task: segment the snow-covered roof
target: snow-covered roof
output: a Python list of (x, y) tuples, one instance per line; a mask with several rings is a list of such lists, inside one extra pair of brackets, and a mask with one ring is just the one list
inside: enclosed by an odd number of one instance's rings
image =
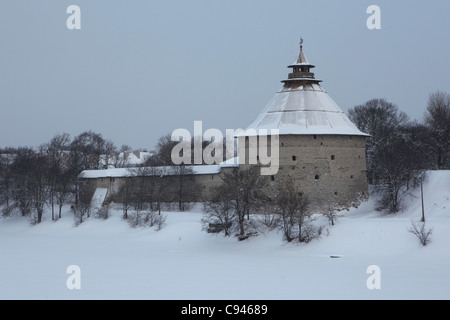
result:
[[(273, 98), (256, 118), (246, 129), (247, 130), (235, 136), (240, 136), (257, 135), (260, 129), (266, 129), (269, 134), (271, 129), (278, 129), (280, 135), (350, 135), (369, 136), (359, 130), (319, 84), (320, 80), (314, 78), (314, 74), (309, 71), (313, 67), (306, 58), (303, 52), (302, 40), (298, 58), (294, 63), (288, 67), (294, 68), (294, 73), (289, 74), (289, 79), (281, 81), (285, 84), (281, 90), (277, 92)], [(295, 70), (295, 66), (305, 66), (301, 71)]]
[[(179, 173), (180, 166), (156, 166), (152, 167), (145, 167), (123, 168), (117, 168), (94, 170), (84, 170), (79, 174), (78, 178), (84, 179), (105, 178), (116, 178), (136, 176), (142, 174), (146, 176), (165, 176), (178, 175)], [(220, 173), (222, 167), (238, 167), (238, 158), (233, 158), (219, 164), (213, 165), (204, 165), (186, 166), (187, 169), (192, 169), (192, 174), (197, 175), (212, 174), (216, 174)]]
[(282, 90), (278, 92), (251, 124), (246, 129), (254, 129), (258, 132), (259, 129), (278, 129), (280, 135), (297, 134), (301, 135), (308, 134), (357, 135), (368, 136), (357, 128), (340, 108), (329, 96), (323, 88), (318, 83), (306, 83), (295, 88), (285, 86)]
[(107, 165), (112, 168), (117, 167), (129, 167), (141, 165), (145, 163), (149, 158), (155, 154), (154, 152), (141, 151), (131, 151), (121, 152), (117, 154), (106, 155), (102, 155), (100, 159), (100, 165), (105, 166)]

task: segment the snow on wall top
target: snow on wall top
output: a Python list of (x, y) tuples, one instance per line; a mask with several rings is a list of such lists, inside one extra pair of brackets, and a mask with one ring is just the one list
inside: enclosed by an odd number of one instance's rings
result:
[(319, 84), (312, 83), (293, 89), (285, 87), (275, 95), (263, 110), (247, 128), (256, 130), (263, 129), (278, 129), (280, 135), (297, 134), (301, 135), (306, 134), (328, 134), (369, 136), (358, 129), (350, 120), (340, 108), (328, 95)]
[[(116, 168), (95, 170), (84, 170), (79, 174), (78, 178), (86, 179), (103, 178), (114, 178), (129, 177), (141, 175), (150, 176), (168, 176), (180, 174), (180, 166), (161, 166), (157, 167)], [(204, 165), (186, 166), (185, 169), (192, 169), (192, 174), (197, 175), (212, 174), (216, 174), (220, 173), (222, 167), (238, 167), (238, 158), (233, 158), (216, 165)]]

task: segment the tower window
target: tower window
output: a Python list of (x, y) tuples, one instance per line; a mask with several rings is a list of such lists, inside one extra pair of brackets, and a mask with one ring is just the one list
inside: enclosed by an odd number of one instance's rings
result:
[(296, 161), (297, 159), (295, 155), (293, 155), (292, 158), (293, 161)]
[(335, 160), (335, 155), (331, 155), (331, 160)]
[(352, 175), (351, 174), (350, 179), (353, 180), (354, 176)]
[(313, 139), (317, 139), (317, 135), (313, 135)]
[(338, 192), (334, 192), (334, 195), (337, 196), (338, 194)]
[(319, 175), (315, 175), (315, 180), (319, 180), (320, 176), (319, 178)]
[(271, 177), (271, 181), (274, 181), (275, 180), (275, 176), (273, 174)]

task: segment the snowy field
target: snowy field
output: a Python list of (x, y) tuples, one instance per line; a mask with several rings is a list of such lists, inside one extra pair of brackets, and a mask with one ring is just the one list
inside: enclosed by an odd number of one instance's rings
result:
[[(190, 212), (167, 212), (167, 225), (160, 231), (149, 229), (133, 229), (120, 218), (120, 211), (116, 211), (108, 220), (90, 219), (76, 228), (69, 209), (57, 223), (50, 221), (48, 215), (40, 225), (31, 226), (26, 218), (14, 217), (0, 220), (0, 299), (244, 299), (450, 299), (450, 171), (431, 172), (424, 188), (427, 225), (433, 228), (432, 241), (427, 247), (421, 246), (417, 238), (406, 230), (411, 226), (411, 219), (419, 220), (421, 215), (419, 194), (411, 197), (409, 205), (405, 212), (387, 216), (373, 210), (373, 200), (340, 216), (335, 226), (328, 226), (319, 239), (306, 244), (288, 244), (282, 241), (281, 234), (275, 231), (240, 242), (233, 238), (226, 238), (219, 234), (209, 234), (201, 230), (201, 208), (197, 207)], [(69, 290), (66, 285), (68, 265), (78, 265), (81, 271), (81, 289)], [(368, 290), (366, 282), (370, 275), (366, 271), (369, 265), (379, 265), (381, 289)]]

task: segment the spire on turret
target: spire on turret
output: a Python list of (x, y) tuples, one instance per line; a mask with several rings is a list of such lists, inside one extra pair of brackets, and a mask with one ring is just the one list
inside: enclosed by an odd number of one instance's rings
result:
[(309, 64), (309, 63), (305, 56), (303, 52), (303, 38), (300, 38), (300, 50), (299, 55), (297, 60), (297, 64)]

